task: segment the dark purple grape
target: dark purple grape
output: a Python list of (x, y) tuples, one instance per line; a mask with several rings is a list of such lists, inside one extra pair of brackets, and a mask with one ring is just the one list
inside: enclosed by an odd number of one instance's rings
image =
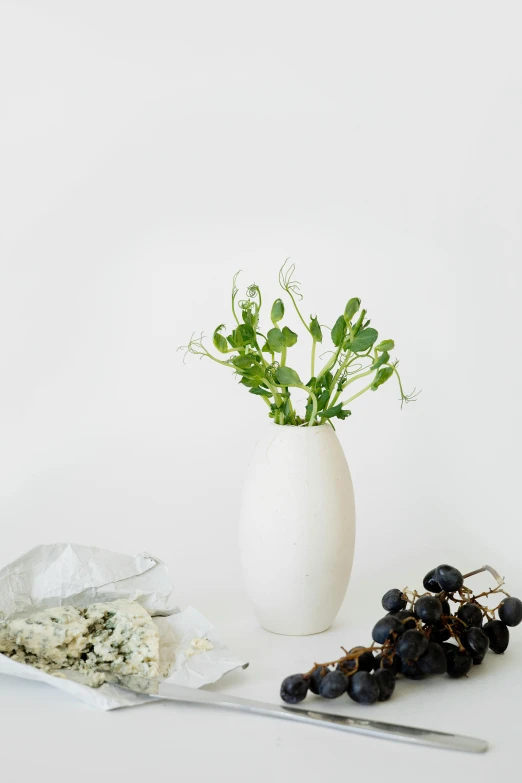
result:
[(483, 661), (486, 656), (486, 652), (484, 655), (478, 657), (474, 657), (473, 660), (473, 665), (481, 665)]
[(396, 618), (400, 621), (403, 626), (405, 630), (416, 628), (416, 623), (415, 614), (413, 610), (407, 609), (403, 609), (396, 613)]
[(313, 672), (309, 679), (309, 688), (311, 692), (317, 695), (319, 694), (320, 684), (323, 679), (330, 670), (325, 667), (320, 667)]
[(448, 640), (451, 636), (450, 632), (447, 626), (443, 624), (444, 623), (440, 621), (431, 627), (430, 634), (430, 641), (440, 644)]
[(319, 695), (324, 698), (330, 699), (339, 698), (344, 692), (345, 694), (348, 684), (348, 678), (342, 671), (338, 670), (329, 671), (321, 681), (319, 688)]
[(444, 642), (440, 645), (446, 655), (451, 652), (455, 651), (458, 648), (455, 642)]
[(442, 613), (443, 615), (447, 616), (451, 615), (451, 608), (448, 600), (445, 599), (441, 601)]
[(401, 661), (400, 657), (395, 652), (391, 657), (387, 657), (381, 654), (376, 657), (376, 670), (382, 669), (390, 671), (394, 676), (400, 672), (401, 668)]
[(446, 654), (447, 662), (447, 672), (450, 677), (457, 678), (467, 675), (472, 665), (472, 658), (466, 651), (455, 648), (455, 650), (448, 651)]
[(457, 617), (464, 622), (467, 626), (480, 628), (482, 626), (483, 618), (483, 613), (477, 604), (468, 603), (460, 606), (457, 612)]
[(463, 577), (461, 572), (453, 567), (445, 564), (439, 566), (435, 569), (435, 573), (434, 577), (437, 583), (440, 585), (441, 589), (447, 592), (454, 592), (459, 590), (463, 584)]
[(490, 644), (490, 648), (494, 653), (501, 654), (507, 649), (509, 642), (509, 631), (507, 626), (500, 620), (492, 620), (485, 624), (482, 629), (489, 639)]
[(378, 700), (380, 692), (379, 686), (373, 675), (367, 672), (357, 672), (349, 678), (348, 689), (348, 694), (351, 699), (361, 704), (373, 704)]
[(418, 662), (414, 661), (409, 661), (403, 660), (401, 666), (401, 674), (402, 674), (409, 679), (418, 680), (422, 679), (425, 676), (419, 667)]
[(442, 607), (438, 598), (434, 596), (422, 596), (417, 599), (414, 608), (415, 614), (424, 624), (432, 625), (438, 621), (442, 614)]
[(403, 661), (415, 661), (427, 650), (428, 644), (428, 639), (425, 634), (417, 630), (406, 630), (398, 641), (396, 647), (396, 651)]
[(500, 605), (498, 611), (498, 615), (501, 621), (507, 626), (514, 627), (519, 625), (522, 621), (522, 602), (520, 599), (513, 597), (507, 597)]
[[(346, 673), (352, 672), (353, 670), (371, 672), (375, 667), (375, 657), (371, 651), (368, 650), (359, 654), (357, 659), (352, 659), (340, 662), (338, 665), (341, 670)], [(365, 649), (361, 647), (355, 647), (349, 650), (349, 654), (355, 654)]]
[(292, 704), (298, 703), (304, 700), (307, 694), (309, 686), (309, 680), (305, 678), (302, 674), (294, 674), (285, 678), (282, 683), (280, 693), (281, 699), (287, 703)]
[(389, 615), (382, 618), (377, 622), (372, 631), (372, 639), (379, 644), (383, 644), (390, 638), (393, 633), (399, 635), (403, 633), (404, 629), (399, 620), (394, 615)]
[(441, 588), (435, 578), (435, 573), (436, 569), (433, 569), (427, 573), (423, 580), (423, 585), (426, 590), (433, 593), (437, 593), (441, 592)]
[(345, 660), (341, 661), (337, 664), (337, 668), (345, 674), (348, 675), (352, 672), (356, 671), (358, 668), (357, 663), (355, 659)]
[(473, 626), (466, 629), (460, 634), (460, 638), (463, 645), (473, 658), (484, 656), (489, 647), (489, 639), (482, 629)]
[(389, 589), (384, 595), (382, 599), (382, 606), (386, 611), (394, 613), (406, 608), (407, 601), (402, 596), (402, 591), (398, 589)]
[(391, 671), (384, 669), (379, 669), (374, 673), (373, 678), (377, 683), (379, 691), (378, 701), (387, 701), (393, 694), (395, 687), (395, 679)]
[[(365, 651), (358, 656), (358, 671), (362, 671), (371, 672), (375, 667), (375, 657), (371, 651)], [(357, 647), (354, 648), (350, 649), (349, 653), (354, 654), (365, 648)]]
[(430, 641), (426, 652), (420, 657), (416, 663), (418, 667), (423, 674), (444, 674), (447, 670), (447, 662), (445, 652), (439, 644)]

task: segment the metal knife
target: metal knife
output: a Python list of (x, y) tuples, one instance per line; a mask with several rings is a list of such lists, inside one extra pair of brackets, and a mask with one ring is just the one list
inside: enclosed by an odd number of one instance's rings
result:
[(136, 677), (114, 677), (114, 683), (134, 692), (145, 693), (163, 699), (186, 703), (199, 704), (230, 709), (279, 718), (369, 735), (377, 738), (394, 740), (414, 744), (475, 753), (485, 752), (488, 748), (487, 742), (476, 738), (373, 720), (326, 713), (317, 710), (278, 705), (247, 699), (207, 690), (189, 688), (164, 682)]

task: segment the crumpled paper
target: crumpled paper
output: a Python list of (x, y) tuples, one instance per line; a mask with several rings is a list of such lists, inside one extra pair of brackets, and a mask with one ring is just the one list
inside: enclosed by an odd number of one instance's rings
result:
[[(0, 570), (0, 623), (16, 616), (26, 616), (35, 611), (62, 605), (84, 607), (97, 602), (106, 602), (121, 598), (136, 601), (149, 611), (158, 627), (160, 639), (160, 669), (167, 682), (193, 688), (216, 682), (227, 672), (247, 665), (229, 656), (228, 650), (210, 621), (192, 607), (180, 612), (173, 597), (173, 587), (166, 565), (157, 558), (145, 553), (132, 556), (92, 547), (67, 543), (37, 546)], [(104, 683), (100, 688), (92, 688), (79, 682), (74, 672), (63, 672), (57, 677), (25, 664), (19, 663), (0, 653), (0, 673), (45, 682), (76, 697), (89, 704), (107, 710), (141, 704), (156, 700), (144, 694), (137, 694), (110, 683)], [(192, 643), (197, 638), (208, 639), (214, 647), (210, 650), (197, 650)]]

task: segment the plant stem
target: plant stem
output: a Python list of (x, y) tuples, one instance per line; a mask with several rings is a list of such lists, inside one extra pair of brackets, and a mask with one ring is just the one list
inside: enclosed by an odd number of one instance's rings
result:
[(400, 375), (397, 369), (396, 370), (396, 365), (388, 363), (386, 366), (388, 366), (392, 368), (394, 372), (397, 377), (399, 385), (401, 397), (401, 409), (403, 403), (406, 399), (406, 394), (405, 396), (404, 392)]
[[(331, 390), (335, 388), (342, 373), (349, 363), (349, 358), (351, 353), (349, 350), (346, 354), (345, 359), (341, 363), (339, 367), (334, 376), (331, 386)], [(338, 355), (339, 357), (342, 348), (342, 342), (339, 348)], [(326, 404), (328, 405), (329, 400)]]
[(232, 312), (238, 326), (240, 323), (236, 313), (235, 306), (235, 298), (238, 292), (237, 286), (236, 285), (236, 281), (239, 274), (239, 270), (233, 277), (232, 295), (231, 300), (232, 308)]
[(347, 400), (343, 402), (342, 403), (343, 407), (347, 405), (355, 399), (360, 396), (364, 393), (372, 388), (372, 384), (369, 384), (369, 385), (365, 387)]
[(325, 364), (317, 376), (317, 381), (322, 377), (334, 367), (338, 359), (342, 348), (341, 344), (337, 349), (334, 354)]
[[(344, 383), (341, 388), (334, 397), (334, 399), (331, 403), (329, 398), (324, 408), (329, 407), (334, 404), (346, 387), (352, 383), (372, 373), (374, 370), (369, 370), (365, 372), (357, 374)], [(357, 357), (354, 355), (350, 361), (344, 361), (335, 375), (331, 385), (331, 390), (335, 389), (339, 378), (341, 375), (343, 370), (347, 368)]]
[[(292, 388), (300, 388), (308, 393), (312, 400), (312, 411), (308, 425), (312, 427), (317, 416), (317, 412), (318, 404), (316, 395), (312, 391), (308, 386), (299, 384), (289, 384), (289, 386), (284, 387), (280, 384), (274, 384), (281, 388), (285, 389)], [(267, 381), (267, 385), (271, 386), (270, 385)]]
[(315, 360), (316, 346), (317, 342), (315, 338), (314, 337), (312, 345), (311, 360), (311, 377), (313, 378), (315, 375)]
[(205, 356), (211, 359), (215, 362), (220, 364), (224, 366), (230, 367), (231, 369), (235, 369), (232, 365), (225, 361), (220, 360), (215, 357), (209, 352), (204, 348), (203, 349), (203, 353), (198, 352), (196, 355)]
[(275, 386), (274, 386), (265, 378), (264, 382), (272, 393), (273, 394), (275, 403), (279, 405), (281, 401), (281, 398)]
[(308, 425), (309, 427), (314, 425), (315, 420), (317, 416), (317, 412), (318, 404), (316, 395), (306, 386), (301, 386), (301, 388), (307, 391), (312, 399), (312, 410), (309, 421)]
[(373, 370), (368, 370), (366, 371), (358, 374), (349, 379), (346, 383), (343, 384), (342, 389), (344, 392), (344, 389), (352, 383), (356, 381), (373, 373)]
[[(266, 361), (258, 344), (256, 340), (254, 343), (255, 352), (258, 354), (265, 369), (267, 369), (269, 365)], [(281, 401), (281, 398), (275, 387), (267, 380), (266, 381), (267, 385), (273, 393), (275, 402), (279, 405)]]
[(294, 297), (292, 293), (287, 287), (283, 289), (287, 292), (291, 299), (295, 309), (303, 325), (307, 331), (311, 334), (312, 334), (310, 329), (306, 323), (301, 313)]

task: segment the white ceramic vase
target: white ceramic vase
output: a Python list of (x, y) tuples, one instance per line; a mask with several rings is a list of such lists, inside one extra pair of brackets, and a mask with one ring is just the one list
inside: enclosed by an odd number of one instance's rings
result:
[(305, 635), (319, 633), (329, 628), (336, 616), (346, 593), (351, 571), (355, 541), (355, 508), (352, 481), (345, 456), (335, 431), (328, 425), (309, 427), (282, 426), (271, 423), (257, 444), (245, 479), (240, 516), (240, 546), (243, 569), (249, 594), (261, 626), (272, 632), (287, 635)]

